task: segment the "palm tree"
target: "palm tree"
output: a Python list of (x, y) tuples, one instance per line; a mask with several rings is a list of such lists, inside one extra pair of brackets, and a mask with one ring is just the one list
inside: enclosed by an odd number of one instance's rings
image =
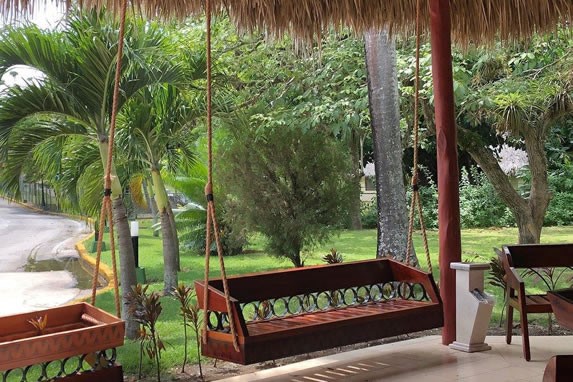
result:
[[(121, 128), (118, 134), (118, 142), (121, 147), (128, 148), (127, 156), (142, 163), (144, 168), (150, 171), (154, 197), (160, 217), (163, 247), (164, 267), (164, 294), (171, 294), (178, 285), (177, 270), (178, 272), (179, 244), (175, 221), (162, 174), (162, 170), (165, 166), (172, 171), (180, 167), (184, 161), (188, 162), (194, 159), (194, 155), (189, 144), (187, 144), (192, 122), (197, 111), (183, 96), (179, 90), (172, 86), (166, 85), (145, 89), (128, 103), (122, 112), (119, 121)], [(197, 60), (191, 60), (199, 66), (205, 68), (204, 54), (200, 54)], [(197, 70), (196, 73), (204, 74), (204, 70)]]
[[(117, 56), (118, 25), (104, 17), (102, 11), (69, 16), (62, 31), (44, 31), (32, 26), (4, 29), (0, 39), (0, 73), (4, 73), (15, 67), (24, 66), (35, 69), (41, 73), (41, 78), (7, 89), (0, 105), (0, 146), (3, 161), (7, 164), (1, 176), (1, 185), (5, 191), (18, 194), (18, 179), (22, 173), (25, 163), (34, 157), (35, 149), (49, 141), (55, 146), (63, 147), (68, 140), (83, 137), (97, 144), (103, 168), (105, 168), (109, 146), (108, 136), (111, 113), (113, 81)], [(130, 21), (126, 29), (126, 50), (123, 59), (123, 73), (121, 77), (119, 107), (145, 87), (155, 83), (174, 82), (184, 79), (180, 66), (165, 59), (158, 59), (166, 42), (165, 34), (156, 24)], [(122, 197), (123, 189), (112, 163), (112, 203), (118, 236), (121, 269), (120, 276), (122, 291), (124, 316), (127, 311), (125, 301), (132, 287), (136, 282), (133, 252), (125, 208)], [(127, 320), (126, 335), (131, 338), (137, 336), (137, 324), (132, 320)]]

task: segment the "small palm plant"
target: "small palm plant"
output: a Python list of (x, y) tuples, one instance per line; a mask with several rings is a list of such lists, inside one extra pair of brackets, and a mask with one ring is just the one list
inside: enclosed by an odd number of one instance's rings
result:
[(338, 252), (336, 248), (331, 248), (329, 253), (325, 255), (322, 259), (328, 264), (333, 264), (342, 263), (343, 261), (343, 256)]
[(186, 364), (188, 359), (188, 335), (187, 328), (190, 327), (195, 334), (199, 371), (201, 380), (204, 379), (202, 371), (201, 356), (200, 332), (201, 324), (201, 318), (199, 306), (195, 300), (195, 293), (192, 287), (185, 286), (185, 284), (179, 284), (179, 286), (175, 289), (173, 294), (180, 305), (180, 314), (183, 318), (184, 334), (184, 356), (181, 373), (184, 373)]
[[(494, 257), (490, 259), (489, 264), (491, 269), (487, 277), (490, 285), (500, 288), (503, 292), (504, 300), (500, 317), (499, 326), (502, 325), (505, 308), (507, 304), (507, 294), (505, 293), (506, 289), (505, 272), (503, 266), (499, 257)], [(499, 254), (499, 249), (493, 248)]]
[[(327, 264), (338, 264), (343, 262), (343, 257), (335, 248), (331, 248), (329, 253), (324, 256), (323, 259)], [(329, 296), (330, 294), (330, 303), (331, 307), (337, 307), (340, 302), (340, 292), (336, 291), (330, 291)]]
[(47, 325), (47, 319), (48, 319), (47, 315), (44, 315), (28, 321), (35, 329), (38, 336), (45, 334), (45, 332)]
[(133, 287), (128, 299), (129, 312), (132, 316), (140, 325), (139, 335), (140, 347), (139, 378), (141, 379), (142, 369), (142, 358), (144, 351), (151, 361), (155, 361), (157, 376), (157, 381), (161, 382), (160, 369), (160, 365), (161, 351), (165, 350), (165, 346), (160, 337), (156, 327), (160, 315), (162, 311), (160, 299), (160, 294), (156, 292), (147, 293), (149, 285), (144, 286), (138, 284)]

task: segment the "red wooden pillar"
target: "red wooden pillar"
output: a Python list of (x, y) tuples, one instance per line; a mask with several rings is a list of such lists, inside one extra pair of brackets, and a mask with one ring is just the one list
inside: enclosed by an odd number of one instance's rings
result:
[(442, 334), (442, 342), (446, 345), (455, 341), (456, 333), (455, 300), (455, 273), (450, 267), (451, 262), (461, 261), (461, 247), (459, 201), (459, 175), (457, 155), (457, 139), (454, 106), (453, 81), (451, 51), (451, 32), (450, 5), (449, 0), (430, 0), (430, 15), (432, 58), (432, 74), (433, 78), (437, 150), (438, 187), (439, 260), (440, 266), (440, 291), (444, 306), (444, 326)]

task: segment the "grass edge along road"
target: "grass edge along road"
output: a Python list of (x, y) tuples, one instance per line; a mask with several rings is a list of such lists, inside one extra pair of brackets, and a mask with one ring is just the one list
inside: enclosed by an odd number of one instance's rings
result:
[[(374, 258), (376, 249), (376, 230), (361, 230), (359, 231), (342, 231), (328, 243), (304, 255), (306, 265), (323, 263), (322, 257), (335, 247), (346, 261)], [(175, 367), (179, 369), (183, 359), (183, 321), (179, 314), (179, 306), (173, 297), (163, 297), (161, 300), (163, 311), (159, 320), (158, 331), (166, 345), (166, 351), (162, 352), (161, 363), (163, 369), (168, 370)], [(462, 261), (487, 262), (494, 256), (493, 247), (515, 243), (518, 237), (516, 228), (491, 228), (487, 229), (470, 229), (462, 230)], [(263, 240), (256, 236), (249, 245), (247, 253), (225, 258), (225, 264), (229, 275), (263, 271), (292, 267), (290, 262), (270, 256), (263, 251)], [(139, 247), (140, 267), (145, 267), (150, 290), (162, 291), (162, 249), (161, 238), (153, 236), (149, 221), (140, 221)], [(203, 278), (204, 257), (182, 251), (181, 262), (182, 272), (179, 273), (179, 281), (191, 286), (194, 280)], [(118, 350), (119, 360), (128, 374), (135, 374), (138, 368), (139, 342), (127, 340), (125, 345)], [(566, 227), (547, 227), (543, 229), (542, 243), (557, 243), (570, 242), (573, 235), (573, 226)], [(496, 304), (490, 325), (498, 325), (503, 301), (502, 291), (488, 284), (486, 279), (486, 291), (496, 297)], [(428, 237), (435, 277), (439, 281), (437, 231), (428, 231)], [(115, 312), (112, 290), (98, 296), (97, 305), (109, 312)], [(414, 234), (415, 247), (423, 270), (427, 267), (420, 234)], [(194, 334), (190, 331), (188, 344), (191, 363), (197, 362)], [(144, 374), (153, 376), (153, 363), (144, 357)], [(220, 277), (216, 259), (214, 259), (210, 276)], [(111, 264), (110, 251), (102, 252), (102, 261), (107, 264)], [(533, 320), (546, 320), (547, 315), (534, 315)], [(107, 235), (103, 238), (108, 241)]]

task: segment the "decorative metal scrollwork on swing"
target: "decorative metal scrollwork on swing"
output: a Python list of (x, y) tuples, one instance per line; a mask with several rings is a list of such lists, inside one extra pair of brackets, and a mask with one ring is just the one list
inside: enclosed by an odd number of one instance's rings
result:
[[(430, 299), (424, 287), (418, 283), (396, 282), (386, 282), (370, 285), (366, 285), (301, 295), (287, 296), (261, 301), (253, 301), (240, 304), (240, 308), (246, 323), (267, 320), (286, 318), (298, 315), (339, 309), (375, 303), (384, 303), (396, 299), (419, 301), (429, 301)], [(209, 330), (228, 333), (230, 331), (228, 314), (209, 310), (207, 323)]]
[(2, 372), (2, 382), (18, 381), (19, 382), (46, 381), (53, 380), (83, 374), (89, 374), (104, 369), (116, 367), (115, 361), (117, 356), (116, 349), (113, 348), (92, 353), (74, 356), (66, 358), (8, 370)]

